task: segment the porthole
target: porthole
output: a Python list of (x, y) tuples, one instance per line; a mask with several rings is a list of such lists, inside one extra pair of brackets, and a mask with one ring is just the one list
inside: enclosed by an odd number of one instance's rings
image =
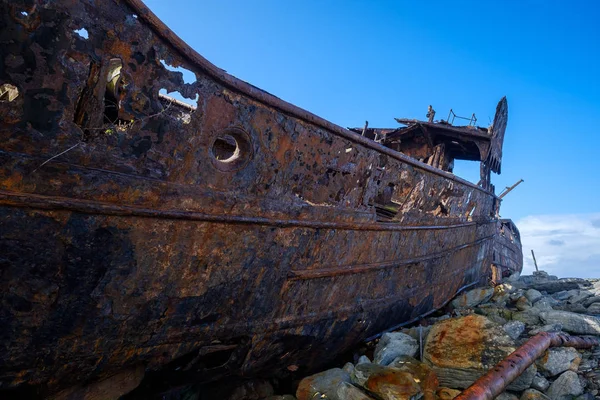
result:
[(210, 146), (209, 153), (212, 163), (218, 170), (225, 171), (235, 171), (243, 168), (251, 159), (253, 155), (253, 151), (250, 139), (247, 133), (241, 129), (237, 128), (229, 128), (216, 135)]

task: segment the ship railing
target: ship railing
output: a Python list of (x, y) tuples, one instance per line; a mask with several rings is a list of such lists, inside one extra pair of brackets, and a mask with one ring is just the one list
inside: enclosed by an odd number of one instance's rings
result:
[(474, 112), (470, 118), (466, 117), (459, 116), (454, 113), (453, 109), (450, 109), (447, 121), (450, 125), (454, 124), (455, 119), (460, 119), (464, 120), (469, 121), (468, 126), (475, 126), (477, 119)]

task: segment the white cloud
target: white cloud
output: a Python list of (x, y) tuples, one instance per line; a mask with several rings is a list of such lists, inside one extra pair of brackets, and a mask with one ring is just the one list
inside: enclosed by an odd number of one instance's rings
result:
[(600, 278), (600, 213), (592, 214), (538, 215), (528, 216), (515, 222), (520, 231), (523, 247), (524, 263), (523, 274), (530, 274), (535, 269), (530, 249), (534, 250), (539, 268), (559, 277), (579, 277), (583, 278), (592, 277)]

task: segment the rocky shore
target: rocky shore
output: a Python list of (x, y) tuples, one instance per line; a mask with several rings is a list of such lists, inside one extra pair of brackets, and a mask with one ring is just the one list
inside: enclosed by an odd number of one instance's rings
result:
[[(386, 400), (399, 399), (448, 400), (454, 398), (481, 376), (539, 332), (558, 332), (567, 335), (600, 337), (600, 279), (557, 278), (540, 271), (531, 276), (511, 277), (503, 284), (475, 289), (461, 293), (443, 309), (413, 325), (388, 333), (358, 348), (336, 367), (308, 376), (297, 376), (297, 372), (290, 370), (291, 377), (286, 383), (276, 378), (220, 382), (205, 386), (184, 388), (156, 397), (166, 400), (308, 400), (322, 399), (343, 400)], [(600, 398), (600, 347), (582, 351), (571, 347), (555, 347), (549, 349), (508, 386), (498, 399), (513, 400), (551, 399), (555, 400)], [(123, 399), (148, 398), (125, 395)]]
[[(417, 325), (386, 333), (379, 338), (362, 346), (354, 353), (352, 362), (296, 380), (289, 390), (296, 393), (276, 394), (277, 384), (268, 380), (248, 381), (221, 390), (217, 398), (231, 400), (295, 400), (330, 399), (335, 400), (452, 399), (477, 379), (533, 336), (540, 332), (561, 332), (571, 335), (600, 337), (600, 279), (559, 279), (544, 272), (538, 272), (531, 276), (514, 277), (497, 286), (480, 288), (461, 293), (439, 314), (420, 321)], [(592, 399), (600, 397), (600, 348), (580, 351), (570, 347), (556, 347), (548, 350), (497, 398), (529, 400), (538, 399)], [(189, 400), (216, 399), (214, 395), (202, 390), (185, 398)]]
[[(451, 399), (534, 335), (540, 332), (563, 332), (567, 334), (600, 336), (600, 280), (560, 279), (539, 271), (534, 275), (515, 278), (495, 287), (481, 288), (462, 293), (452, 301), (448, 313), (421, 321), (420, 325), (385, 334), (375, 343), (371, 344), (372, 353), (356, 354), (356, 363), (351, 363), (304, 378), (299, 384), (296, 394), (297, 400), (320, 399), (386, 400), (397, 399)], [(504, 399), (592, 399), (598, 396), (600, 385), (600, 348), (585, 351), (567, 347), (550, 348), (497, 398)], [(268, 400), (284, 399), (281, 395)]]

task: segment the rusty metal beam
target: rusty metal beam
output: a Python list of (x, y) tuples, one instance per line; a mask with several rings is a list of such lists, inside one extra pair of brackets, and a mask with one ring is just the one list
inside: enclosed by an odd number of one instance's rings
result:
[(548, 348), (553, 347), (591, 348), (600, 344), (597, 338), (574, 337), (558, 333), (541, 332), (533, 337), (503, 360), (454, 399), (459, 400), (489, 400), (493, 399), (504, 391), (508, 385), (520, 376), (537, 358), (541, 357)]

